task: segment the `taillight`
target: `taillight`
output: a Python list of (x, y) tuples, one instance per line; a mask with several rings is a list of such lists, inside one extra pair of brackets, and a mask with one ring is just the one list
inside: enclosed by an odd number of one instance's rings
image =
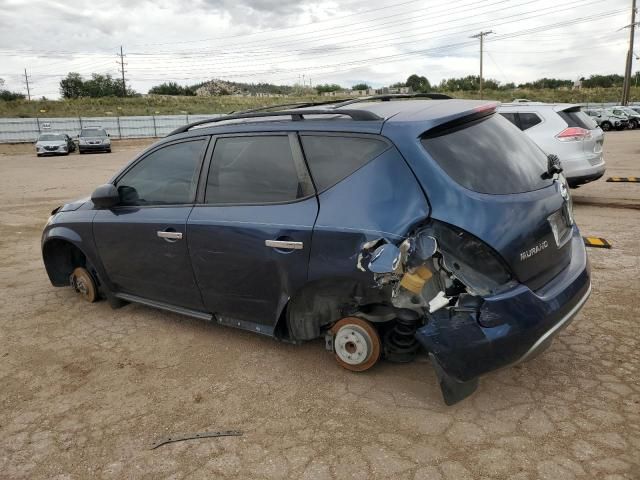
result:
[(432, 224), (432, 235), (437, 239), (439, 248), (442, 254), (446, 269), (456, 277), (477, 295), (483, 296), (494, 295), (513, 287), (515, 283), (510, 270), (499, 255), (490, 247), (479, 239), (467, 232), (452, 225), (434, 220)]
[(579, 141), (591, 138), (591, 133), (589, 130), (579, 127), (569, 127), (564, 130), (557, 135), (556, 136), (557, 139), (564, 142), (573, 141)]

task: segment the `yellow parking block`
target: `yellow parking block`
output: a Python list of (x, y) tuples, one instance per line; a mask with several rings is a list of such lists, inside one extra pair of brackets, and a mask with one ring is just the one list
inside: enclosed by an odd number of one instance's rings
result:
[(583, 237), (584, 242), (587, 247), (601, 248), (610, 249), (613, 247), (606, 239), (598, 237)]
[(640, 177), (630, 176), (632, 177), (611, 177), (607, 178), (606, 182), (614, 182), (635, 183), (640, 183)]

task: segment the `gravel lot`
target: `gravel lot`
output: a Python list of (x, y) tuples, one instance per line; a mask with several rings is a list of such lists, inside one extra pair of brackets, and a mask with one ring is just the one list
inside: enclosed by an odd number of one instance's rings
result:
[[(70, 290), (50, 286), (41, 261), (39, 245), (41, 230), (51, 209), (66, 200), (90, 193), (142, 147), (114, 144), (114, 154), (39, 158), (15, 148), (1, 150), (0, 278), (0, 479), (186, 478), (407, 479), (640, 479), (640, 306), (640, 210), (576, 204), (575, 213), (584, 234), (606, 237), (614, 246), (613, 250), (591, 249), (594, 294), (573, 324), (561, 333), (548, 351), (534, 361), (484, 377), (476, 394), (452, 408), (443, 404), (432, 367), (424, 360), (406, 366), (382, 363), (366, 374), (352, 374), (338, 367), (319, 341), (299, 346), (286, 345), (251, 334), (135, 305), (112, 311), (107, 303), (86, 304)], [(607, 134), (606, 150), (613, 175), (619, 158), (635, 164), (635, 175), (640, 177), (640, 131)], [(166, 435), (226, 429), (243, 430), (243, 436), (181, 442), (150, 450), (151, 442)], [(640, 186), (601, 182), (577, 191), (584, 197), (590, 193), (612, 197), (623, 188), (640, 206)]]

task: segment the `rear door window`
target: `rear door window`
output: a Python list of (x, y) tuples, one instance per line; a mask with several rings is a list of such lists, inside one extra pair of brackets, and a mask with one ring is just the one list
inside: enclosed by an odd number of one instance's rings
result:
[(350, 175), (389, 148), (388, 144), (383, 140), (374, 138), (326, 135), (301, 135), (302, 144), (312, 177), (319, 192), (326, 190)]
[(577, 127), (586, 129), (591, 130), (597, 128), (597, 123), (592, 119), (587, 114), (583, 112), (578, 108), (569, 109), (557, 112), (560, 117), (567, 123), (568, 127)]
[(466, 123), (432, 135), (426, 132), (421, 141), (424, 147), (431, 156), (447, 174), (451, 178), (464, 187), (477, 192), (492, 194), (506, 194), (526, 192), (541, 189), (551, 184), (552, 180), (541, 177), (547, 170), (547, 157), (537, 145), (500, 115), (494, 115), (478, 120)]
[(542, 119), (535, 113), (523, 112), (519, 112), (520, 123), (520, 127), (523, 131), (533, 127), (541, 123)]
[(312, 186), (302, 159), (298, 160), (294, 157), (288, 135), (260, 135), (217, 138), (207, 179), (205, 203), (212, 204), (263, 204), (289, 202), (305, 197), (313, 193)]

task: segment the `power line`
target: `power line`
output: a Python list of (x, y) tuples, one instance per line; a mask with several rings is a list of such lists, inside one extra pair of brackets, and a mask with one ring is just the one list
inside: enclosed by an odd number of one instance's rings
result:
[(310, 22), (289, 27), (280, 28), (246, 34), (240, 34), (228, 36), (216, 37), (212, 37), (196, 40), (192, 40), (160, 43), (134, 44), (134, 46), (154, 46), (204, 42), (215, 40), (223, 40), (236, 38), (240, 37), (245, 38), (249, 36), (253, 36), (268, 33), (272, 33), (304, 27), (305, 26), (321, 24), (343, 19), (358, 15), (369, 14), (373, 12), (406, 5), (411, 3), (415, 3), (423, 0), (411, 0), (373, 9), (369, 9), (366, 13), (358, 12), (324, 20)]
[[(431, 40), (456, 36), (456, 38), (472, 30), (473, 25), (467, 25), (468, 28), (464, 30), (453, 31), (449, 28), (428, 31), (420, 34), (420, 38), (400, 42), (390, 43), (385, 40), (381, 46), (390, 47), (398, 47), (402, 45), (413, 45), (418, 41)], [(563, 11), (574, 10), (573, 4), (570, 4), (562, 9), (530, 16), (516, 20), (510, 20), (509, 19), (539, 11), (539, 9), (499, 18), (495, 19), (493, 24), (499, 26), (539, 17), (552, 13), (557, 13)], [(315, 59), (326, 56), (335, 57), (335, 50), (345, 49), (351, 52), (362, 50), (367, 50), (379, 45), (379, 42), (373, 42), (369, 41), (360, 48), (353, 48), (361, 46), (359, 44), (351, 45), (344, 47), (332, 49), (331, 51), (323, 51), (317, 54), (311, 52), (304, 54), (306, 58), (312, 57)], [(149, 71), (149, 64), (153, 65), (154, 62), (161, 62), (161, 68), (162, 72), (170, 72), (166, 65), (175, 65), (181, 72), (188, 68), (184, 63), (183, 59), (170, 60), (165, 58), (161, 59), (153, 60), (145, 65), (138, 68)], [(268, 63), (264, 63), (260, 64), (252, 63), (251, 67), (264, 66), (269, 66), (275, 63), (278, 64), (286, 63), (288, 58), (294, 58), (297, 63), (299, 56), (290, 54), (288, 55), (274, 54), (263, 57)], [(245, 65), (247, 61), (240, 59), (233, 61), (227, 61), (213, 60), (213, 64), (217, 67), (223, 67), (231, 65), (240, 64)], [(197, 67), (189, 68), (190, 71), (198, 71), (207, 70), (210, 63), (198, 61)], [(445, 31), (449, 31), (450, 33), (434, 36), (430, 34)], [(402, 38), (406, 39), (417, 36), (404, 34)], [(475, 25), (481, 25), (485, 22), (480, 22)], [(589, 3), (598, 3), (598, 0)], [(509, 20), (509, 21), (500, 22), (500, 20)], [(434, 25), (447, 24), (447, 22)], [(298, 50), (304, 53), (305, 50)], [(314, 46), (314, 51), (318, 48)], [(139, 67), (132, 67), (136, 69)]]
[[(240, 75), (251, 77), (267, 74), (284, 73), (289, 75), (293, 72), (311, 70), (315, 71), (327, 68), (358, 65), (370, 63), (376, 61), (382, 61), (402, 58), (403, 59), (418, 55), (423, 56), (427, 53), (431, 53), (439, 51), (455, 49), (460, 47), (472, 45), (474, 42), (467, 41), (426, 49), (414, 50), (402, 53), (375, 57), (370, 57), (352, 61), (308, 67), (302, 67), (290, 69), (272, 69), (260, 71), (245, 71), (227, 75), (217, 75), (218, 78), (228, 78)], [(560, 22), (550, 25), (538, 27), (509, 34), (498, 35), (490, 41), (501, 40), (562, 27), (579, 23), (597, 20), (619, 14), (623, 10), (616, 10), (610, 12), (573, 19), (569, 21)], [(188, 80), (194, 77), (186, 77), (182, 80)]]
[[(413, 50), (395, 54), (362, 58), (353, 61), (339, 62), (309, 67), (301, 65), (297, 68), (288, 68), (282, 67), (274, 68), (272, 64), (267, 65), (269, 69), (260, 69), (263, 65), (253, 63), (247, 66), (251, 69), (234, 72), (224, 72), (228, 75), (214, 75), (219, 78), (231, 78), (239, 76), (255, 77), (263, 75), (274, 75), (283, 74), (290, 78), (296, 70), (314, 74), (316, 81), (320, 72), (325, 72), (329, 70), (336, 72), (352, 70), (365, 64), (375, 62), (390, 63), (410, 58), (417, 55), (422, 56), (426, 53), (442, 52), (471, 47), (476, 42), (453, 42), (448, 44), (427, 49)], [(508, 34), (496, 36), (486, 41), (498, 41), (536, 33), (562, 27), (595, 20), (618, 14), (624, 10), (607, 12), (548, 25), (544, 25), (525, 30), (520, 29)], [(136, 79), (143, 80), (152, 80), (149, 76), (154, 74), (157, 69), (153, 67), (142, 66), (141, 75)], [(209, 73), (203, 72), (201, 76), (191, 75), (183, 79), (188, 80), (196, 78), (212, 78)], [(166, 74), (170, 72), (166, 67), (175, 63), (165, 59), (163, 69), (157, 73)], [(450, 33), (438, 37), (448, 37), (460, 34), (450, 28), (435, 31), (446, 31)], [(198, 69), (180, 65), (180, 73), (189, 70), (194, 72)], [(547, 15), (558, 11), (550, 8), (545, 12), (536, 16)], [(517, 20), (505, 21), (502, 24), (515, 23), (526, 19), (522, 18)], [(42, 78), (54, 78), (53, 74), (43, 74)], [(212, 69), (202, 62), (196, 64), (205, 67), (210, 71)], [(327, 55), (325, 53), (314, 55), (315, 59)], [(123, 68), (123, 52), (121, 52), (121, 71)], [(215, 67), (220, 67), (221, 62), (215, 60)], [(375, 42), (369, 42), (369, 47), (378, 44)], [(87, 62), (90, 64), (85, 68), (94, 68), (90, 65), (94, 62)], [(166, 81), (168, 77), (164, 76), (160, 81)], [(355, 50), (346, 49), (348, 54)], [(396, 44), (386, 42), (390, 46), (395, 46)], [(518, 14), (522, 16), (531, 12)], [(431, 38), (437, 38), (432, 35)]]

